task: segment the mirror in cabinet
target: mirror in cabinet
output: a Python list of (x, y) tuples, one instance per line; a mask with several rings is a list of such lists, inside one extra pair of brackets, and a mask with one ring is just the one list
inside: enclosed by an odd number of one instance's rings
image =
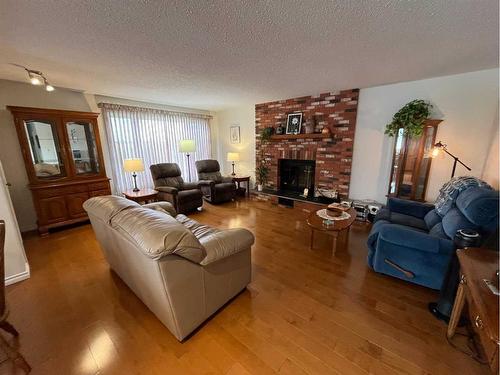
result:
[(74, 169), (76, 175), (94, 174), (98, 174), (100, 170), (99, 161), (96, 144), (95, 132), (94, 132), (92, 123), (84, 121), (71, 121), (66, 123), (66, 130), (70, 148), (70, 157), (73, 162)]
[(66, 176), (65, 166), (61, 157), (60, 143), (55, 123), (47, 120), (25, 120), (24, 127), (29, 148), (31, 160), (36, 177), (40, 179), (49, 179), (58, 178)]

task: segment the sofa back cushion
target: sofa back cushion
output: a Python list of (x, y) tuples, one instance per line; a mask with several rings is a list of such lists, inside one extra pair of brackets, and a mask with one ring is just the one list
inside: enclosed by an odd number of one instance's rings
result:
[(85, 211), (99, 218), (108, 224), (110, 224), (111, 220), (115, 215), (124, 210), (134, 207), (141, 207), (138, 203), (119, 196), (110, 195), (108, 196), (100, 196), (91, 198), (84, 202), (83, 207)]
[(176, 163), (162, 163), (158, 164), (150, 165), (150, 170), (153, 178), (155, 187), (164, 186), (168, 186), (178, 188), (182, 187), (183, 183), (183, 179), (181, 176), (181, 171), (179, 167)]
[(198, 175), (199, 180), (210, 180), (216, 183), (222, 183), (222, 176), (220, 172), (220, 166), (217, 160), (207, 159), (209, 160), (202, 160), (196, 161), (196, 167)]
[(143, 253), (147, 256), (154, 259), (158, 259), (166, 255), (173, 254), (178, 255), (196, 263), (200, 263), (206, 257), (206, 251), (195, 236), (185, 227), (174, 218), (166, 213), (142, 207), (135, 207), (123, 211), (114, 216), (111, 220), (111, 226), (120, 232), (136, 243)]
[(455, 207), (448, 211), (446, 215), (443, 217), (442, 222), (443, 229), (447, 236), (451, 239), (453, 239), (455, 235), (457, 230), (462, 229), (468, 229), (477, 230), (479, 226), (471, 222), (460, 212), (460, 210)]
[(478, 187), (474, 187), (463, 191), (459, 194), (456, 200), (456, 206), (467, 219), (478, 226), (485, 227), (489, 227), (493, 225), (497, 225), (499, 210), (498, 206), (499, 202), (499, 192), (490, 189)]

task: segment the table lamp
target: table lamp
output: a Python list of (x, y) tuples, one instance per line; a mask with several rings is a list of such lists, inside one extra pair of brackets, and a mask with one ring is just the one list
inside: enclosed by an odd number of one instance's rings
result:
[(240, 156), (239, 153), (235, 152), (228, 152), (227, 155), (227, 161), (233, 162), (232, 163), (232, 171), (231, 175), (234, 176), (236, 176), (235, 169), (234, 171), (235, 163), (235, 162), (240, 160)]
[(142, 159), (136, 158), (133, 158), (129, 159), (125, 159), (123, 163), (123, 167), (126, 172), (131, 172), (134, 180), (134, 187), (133, 191), (136, 192), (140, 190), (137, 186), (136, 178), (137, 176), (136, 172), (140, 172), (144, 171), (144, 167)]
[(179, 151), (182, 153), (186, 153), (187, 158), (188, 170), (188, 178), (189, 182), (191, 182), (190, 163), (190, 153), (196, 151), (196, 145), (194, 140), (181, 140), (179, 144)]

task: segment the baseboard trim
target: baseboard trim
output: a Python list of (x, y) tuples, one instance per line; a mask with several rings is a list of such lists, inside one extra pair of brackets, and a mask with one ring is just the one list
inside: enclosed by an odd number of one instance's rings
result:
[(28, 263), (25, 263), (25, 270), (22, 272), (5, 278), (5, 284), (6, 286), (25, 280), (29, 278), (30, 276), (30, 268)]

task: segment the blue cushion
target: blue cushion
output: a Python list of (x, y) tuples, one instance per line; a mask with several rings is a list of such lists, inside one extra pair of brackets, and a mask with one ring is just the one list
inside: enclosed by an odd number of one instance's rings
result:
[(427, 231), (429, 229), (428, 228), (424, 220), (416, 217), (395, 212), (391, 212), (389, 221), (394, 224), (398, 224), (408, 226), (419, 229)]
[(436, 237), (444, 239), (449, 239), (445, 232), (444, 231), (443, 226), (441, 222), (439, 222), (433, 226), (430, 230), (428, 234), (434, 237)]
[(473, 187), (461, 192), (456, 200), (456, 206), (467, 219), (478, 226), (489, 226), (492, 222), (496, 223), (498, 219), (499, 209), (498, 210), (499, 198), (498, 191), (488, 189), (479, 187)]
[(462, 229), (468, 229), (477, 230), (478, 226), (472, 223), (460, 212), (458, 208), (454, 207), (443, 217), (442, 222), (443, 229), (447, 236), (451, 239), (453, 239), (457, 230)]
[(434, 210), (430, 211), (425, 215), (424, 220), (429, 230), (435, 226), (436, 224), (440, 223), (442, 219), (440, 215), (435, 211), (437, 210)]

